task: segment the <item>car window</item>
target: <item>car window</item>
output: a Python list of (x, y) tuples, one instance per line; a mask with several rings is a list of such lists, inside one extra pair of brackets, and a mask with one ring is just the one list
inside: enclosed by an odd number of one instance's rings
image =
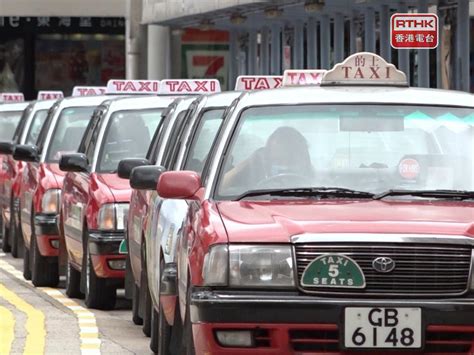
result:
[[(374, 192), (397, 188), (435, 189), (473, 189), (474, 180), (472, 170), (463, 175), (455, 174), (463, 166), (473, 166), (474, 142), (472, 127), (461, 119), (470, 114), (470, 110), (445, 107), (378, 105), (300, 105), (291, 106), (257, 107), (248, 109), (243, 112), (225, 157), (219, 182), (218, 195), (237, 196), (251, 190), (270, 188), (293, 188), (327, 186), (334, 186)], [(454, 138), (461, 141), (457, 151), (443, 150), (447, 139)], [(434, 134), (441, 128), (449, 130), (453, 134), (445, 136)]]
[(46, 162), (58, 162), (60, 158), (61, 154), (69, 153), (77, 151), (82, 137), (94, 111), (95, 106), (91, 106), (89, 107), (72, 107), (63, 109), (60, 114), (53, 132), (46, 156)]
[(162, 144), (166, 144), (164, 150), (163, 159), (159, 164), (168, 169), (170, 168), (173, 161), (173, 158), (177, 149), (177, 143), (181, 134), (183, 134), (186, 121), (186, 119), (191, 113), (190, 109), (185, 111), (180, 112), (177, 117), (171, 130), (170, 135), (167, 141), (162, 141), (159, 146)]
[(118, 111), (112, 114), (108, 123), (102, 143), (96, 170), (99, 172), (115, 172), (119, 162), (126, 158), (132, 158), (145, 157), (149, 147), (150, 141), (162, 117), (163, 108), (154, 108), (152, 109)]
[(191, 145), (189, 149), (183, 169), (186, 170), (191, 170), (201, 174), (204, 167), (204, 164), (207, 157), (213, 144), (219, 129), (222, 123), (225, 108), (220, 108), (218, 109), (210, 109), (203, 113), (202, 117), (201, 117), (193, 135)]
[(100, 130), (100, 124), (101, 120), (104, 116), (107, 108), (101, 107), (94, 111), (92, 118), (81, 141), (78, 151), (82, 153), (85, 153), (88, 159), (90, 164), (93, 160), (96, 144)]
[(25, 144), (29, 144), (33, 145), (37, 143), (40, 132), (43, 125), (46, 120), (48, 114), (48, 110), (46, 109), (42, 109), (44, 110), (38, 110), (34, 115), (31, 123), (25, 140)]
[(0, 113), (0, 141), (8, 141), (12, 139), (15, 132), (15, 130), (19, 123), (23, 111), (5, 111)]
[(21, 136), (25, 127), (29, 117), (31, 114), (33, 110), (34, 104), (31, 104), (27, 106), (27, 107), (23, 112), (20, 119), (20, 122), (15, 131), (12, 141), (19, 145), (21, 137)]

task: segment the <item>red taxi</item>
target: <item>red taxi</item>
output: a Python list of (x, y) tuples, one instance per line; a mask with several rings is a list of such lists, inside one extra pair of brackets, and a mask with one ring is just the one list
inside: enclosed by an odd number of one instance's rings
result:
[[(59, 159), (62, 154), (76, 152), (85, 130), (96, 107), (109, 97), (103, 96), (87, 96), (83, 97), (70, 97), (59, 100), (49, 113), (38, 139), (36, 145), (17, 145), (13, 155), (14, 159), (25, 162), (20, 187), (21, 229), (24, 240), (24, 268), (23, 273), (26, 279), (32, 279), (32, 283), (36, 286), (56, 286), (59, 281), (59, 267), (58, 263), (59, 247), (59, 238), (57, 226), (57, 221), (62, 184), (65, 173), (59, 169)], [(96, 87), (81, 92), (90, 94)], [(75, 88), (73, 92), (77, 95), (82, 93)]]
[[(151, 139), (162, 117), (162, 111), (175, 99), (170, 96), (144, 96), (138, 97), (117, 98), (105, 101), (96, 109), (79, 147), (79, 153), (62, 155), (59, 165), (61, 170), (68, 172), (64, 178), (61, 201), (60, 222), (67, 252), (68, 263), (67, 270), (66, 293), (71, 297), (79, 297), (84, 292), (87, 307), (105, 309), (115, 307), (116, 289), (123, 286), (125, 270), (125, 256), (118, 253), (119, 246), (123, 238), (125, 221), (128, 211), (131, 190), (127, 180), (118, 178), (116, 174), (118, 163), (126, 157), (144, 158)], [(119, 94), (158, 94), (159, 81), (131, 81), (111, 80), (108, 84), (108, 93)]]
[[(12, 142), (6, 142), (0, 143), (0, 153), (8, 156), (3, 161), (2, 187), (0, 190), (0, 205), (3, 221), (3, 240), (2, 249), (5, 251), (11, 251), (13, 257), (21, 256), (23, 249), (23, 239), (20, 232), (20, 211), (19, 209), (20, 185), (24, 164), (19, 161), (15, 161), (12, 156), (15, 145), (20, 144), (36, 144), (41, 129), (46, 119), (48, 111), (57, 100), (37, 101), (31, 102), (23, 112), (20, 122), (15, 131)], [(54, 97), (60, 95), (56, 92), (52, 92), (49, 96)], [(42, 92), (41, 97), (45, 96), (49, 92)]]
[[(474, 287), (473, 278), (474, 214), (474, 129), (472, 122), (474, 103), (470, 94), (455, 91), (409, 88), (404, 73), (372, 53), (356, 53), (323, 75), (320, 87), (296, 87), (243, 94), (224, 124), (207, 168), (201, 176), (191, 171), (171, 171), (160, 174), (157, 190), (161, 197), (190, 200), (190, 207), (177, 248), (177, 274), (161, 280), (179, 296), (179, 314), (173, 326), (171, 344), (185, 344), (177, 353), (216, 354), (280, 354), (349, 353), (472, 354), (474, 350)], [(454, 137), (459, 149), (449, 148)]]

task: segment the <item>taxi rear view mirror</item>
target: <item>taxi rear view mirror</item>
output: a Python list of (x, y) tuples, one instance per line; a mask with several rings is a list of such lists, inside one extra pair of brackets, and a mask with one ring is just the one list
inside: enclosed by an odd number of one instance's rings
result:
[(118, 166), (117, 173), (120, 178), (125, 179), (130, 179), (130, 175), (133, 169), (137, 167), (150, 165), (150, 163), (147, 159), (141, 158), (128, 158), (120, 161)]
[(39, 160), (39, 154), (38, 147), (34, 145), (16, 145), (14, 150), (13, 153), (13, 157), (15, 160), (29, 162), (38, 162)]
[(161, 174), (161, 175), (158, 181), (157, 190), (158, 194), (163, 198), (176, 199), (183, 199), (196, 200), (200, 198), (197, 195), (198, 191), (202, 188), (202, 183), (199, 174), (193, 171), (169, 171)]
[(155, 190), (157, 186), (158, 181), (161, 174), (167, 170), (163, 167), (159, 166), (141, 166), (133, 169), (130, 175), (130, 185), (133, 189), (142, 190)]
[(404, 118), (401, 116), (355, 116), (341, 116), (339, 122), (339, 127), (340, 131), (355, 132), (385, 132), (404, 131)]
[(65, 154), (61, 156), (59, 163), (60, 170), (67, 172), (87, 172), (89, 165), (88, 160), (86, 155), (82, 153), (72, 153), (70, 154)]
[(10, 142), (0, 142), (0, 154), (9, 155), (13, 154), (14, 148), (14, 143)]

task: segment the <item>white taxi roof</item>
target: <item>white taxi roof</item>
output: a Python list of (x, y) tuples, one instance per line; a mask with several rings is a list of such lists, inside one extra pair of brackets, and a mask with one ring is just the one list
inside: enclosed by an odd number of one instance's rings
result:
[(1, 104), (0, 107), (0, 112), (15, 111), (20, 111), (25, 109), (30, 103), (31, 102), (20, 102), (16, 103), (9, 103)]
[(104, 101), (102, 105), (108, 106), (110, 112), (114, 111), (125, 110), (133, 110), (153, 108), (165, 108), (171, 104), (177, 97), (175, 96), (129, 96), (125, 97), (117, 97)]
[(97, 95), (95, 96), (72, 96), (61, 99), (59, 101), (61, 107), (73, 107), (75, 106), (80, 107), (95, 106), (99, 105), (104, 101), (116, 97), (109, 95)]

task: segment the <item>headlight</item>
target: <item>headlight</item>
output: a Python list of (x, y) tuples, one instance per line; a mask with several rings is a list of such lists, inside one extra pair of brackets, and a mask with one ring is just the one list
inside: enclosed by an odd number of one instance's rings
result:
[(98, 230), (124, 230), (125, 220), (128, 215), (129, 204), (122, 203), (124, 204), (105, 204), (100, 208), (98, 216)]
[(61, 190), (57, 189), (49, 189), (51, 190), (47, 190), (43, 196), (41, 204), (41, 209), (43, 213), (52, 214), (57, 214), (59, 210), (59, 206), (61, 193)]
[[(292, 250), (290, 246), (270, 245), (263, 246), (259, 245), (230, 245), (227, 249), (227, 246), (220, 245), (212, 248), (205, 258), (203, 273), (203, 277), (206, 285), (211, 286), (227, 284), (232, 287), (295, 287), (293, 268)], [(228, 260), (228, 264), (224, 262)]]

